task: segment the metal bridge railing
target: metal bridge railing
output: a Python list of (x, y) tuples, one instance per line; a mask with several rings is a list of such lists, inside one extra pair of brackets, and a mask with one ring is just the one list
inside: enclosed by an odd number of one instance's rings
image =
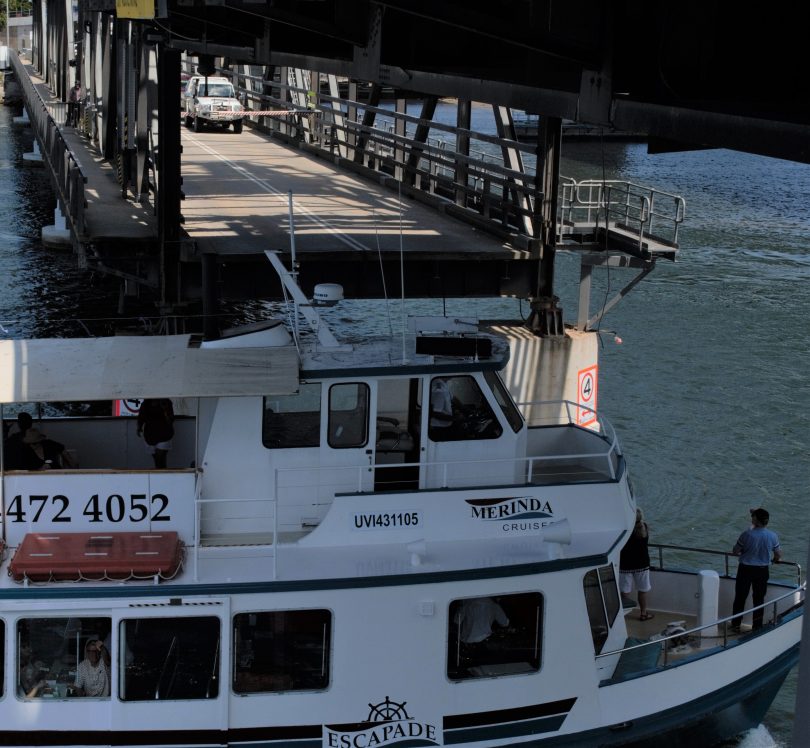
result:
[[(460, 209), (470, 222), (488, 226), (494, 233), (536, 240), (540, 236), (542, 197), (536, 178), (536, 149), (534, 145), (409, 114), (361, 100), (329, 95), (310, 71), (269, 79), (257, 73), (259, 66), (217, 70), (217, 74), (230, 77), (249, 114), (258, 127), (294, 141), (403, 182), (410, 189), (429, 194)], [(561, 176), (558, 200), (558, 242), (564, 243), (576, 223), (578, 230), (590, 224), (592, 234), (604, 226), (636, 241), (639, 250), (646, 239), (676, 247), (678, 229), (684, 217), (684, 198), (630, 182), (589, 180), (578, 182)], [(296, 112), (281, 118), (251, 113), (277, 109)], [(419, 128), (429, 128), (430, 136), (423, 140), (415, 139)], [(457, 146), (463, 137), (470, 145), (461, 153)], [(508, 163), (503, 154), (513, 154)]]
[(51, 103), (44, 102), (31, 80), (25, 67), (14, 50), (10, 50), (9, 58), (23, 91), (27, 110), (44, 158), (48, 161), (56, 186), (60, 206), (67, 220), (72, 224), (75, 234), (80, 235), (85, 233), (85, 209), (87, 205), (84, 192), (87, 179), (82, 170), (81, 164), (65, 140), (60, 128), (65, 116), (64, 103), (58, 101), (55, 109)]
[(639, 249), (646, 238), (677, 246), (679, 228), (684, 219), (685, 211), (685, 201), (683, 197), (627, 181), (613, 180), (584, 180), (579, 182), (561, 179), (560, 200), (561, 205), (560, 214), (564, 231), (570, 231), (573, 226), (585, 224), (597, 228), (617, 228), (637, 237)]

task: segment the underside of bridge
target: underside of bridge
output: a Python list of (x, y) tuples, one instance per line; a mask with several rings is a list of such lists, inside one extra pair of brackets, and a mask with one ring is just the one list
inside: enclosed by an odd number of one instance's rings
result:
[[(381, 96), (393, 98), (399, 116), (390, 144), (389, 178), (411, 192), (430, 189), (431, 198), (456, 206), (461, 217), (505, 237), (520, 253), (512, 262), (531, 278), (526, 296), (543, 309), (554, 301), (554, 253), (559, 239), (559, 155), (563, 120), (646, 134), (651, 151), (721, 147), (810, 163), (810, 101), (796, 90), (810, 69), (810, 57), (803, 55), (803, 26), (776, 12), (746, 12), (715, 0), (670, 4), (623, 0), (540, 1), (410, 0), (155, 0), (153, 18), (123, 19), (126, 7), (151, 3), (118, 3), (113, 0), (80, 0), (75, 24), (72, 0), (47, 0), (34, 4), (34, 65), (64, 100), (76, 77), (89, 89), (84, 118), (101, 155), (117, 165), (124, 198), (153, 205), (159, 227), (156, 245), (136, 257), (130, 248), (94, 246), (100, 269), (116, 272), (129, 291), (156, 286), (163, 311), (213, 295), (209, 280), (217, 275), (216, 258), (191, 262), (182, 225), (182, 171), (177, 92), (183, 61), (191, 61), (198, 72), (229, 74), (249, 109), (290, 108), (317, 115), (273, 132), (363, 171), (380, 153), (371, 135)], [(427, 135), (440, 96), (459, 101), (450, 177), (442, 194), (419, 164), (433, 157)], [(469, 102), (492, 104), (499, 130), (495, 143), (504, 155), (501, 170), (480, 179), (470, 155)], [(529, 145), (517, 146), (512, 110), (539, 116), (537, 133)], [(485, 278), (504, 276), (481, 267), (470, 265), (470, 285), (482, 293), (502, 293), (501, 287), (486, 288)], [(491, 178), (502, 196), (489, 204), (467, 188)], [(648, 273), (656, 259), (649, 252), (630, 257), (629, 265)], [(403, 107), (405, 100), (422, 100), (422, 117), (410, 123)], [(537, 165), (532, 175), (525, 172), (522, 159), (528, 152)], [(457, 278), (466, 271), (457, 263)]]

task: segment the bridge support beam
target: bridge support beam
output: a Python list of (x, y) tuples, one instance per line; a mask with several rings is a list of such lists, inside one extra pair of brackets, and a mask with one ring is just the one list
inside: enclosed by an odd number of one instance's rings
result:
[(180, 77), (180, 51), (160, 46), (157, 54), (158, 68), (158, 124), (160, 143), (157, 168), (157, 206), (159, 231), (160, 275), (161, 279), (160, 300), (163, 308), (169, 308), (179, 300), (181, 168), (181, 140), (177, 88)]

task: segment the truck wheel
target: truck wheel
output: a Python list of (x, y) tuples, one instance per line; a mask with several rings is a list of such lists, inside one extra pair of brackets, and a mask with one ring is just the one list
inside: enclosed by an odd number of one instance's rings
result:
[(202, 122), (200, 117), (195, 116), (193, 120), (193, 129), (196, 134), (202, 131)]
[(241, 133), (243, 128), (243, 124), (242, 120), (235, 120), (233, 123), (233, 127), (234, 133), (239, 134)]
[(185, 127), (190, 128), (192, 124), (192, 119), (187, 113), (184, 117)]

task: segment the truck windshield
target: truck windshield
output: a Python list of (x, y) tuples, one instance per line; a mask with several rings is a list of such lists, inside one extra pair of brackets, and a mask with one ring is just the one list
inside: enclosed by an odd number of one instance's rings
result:
[(209, 83), (206, 87), (206, 83), (201, 83), (198, 93), (199, 96), (222, 97), (227, 97), (231, 98), (235, 96), (233, 86), (229, 83)]

